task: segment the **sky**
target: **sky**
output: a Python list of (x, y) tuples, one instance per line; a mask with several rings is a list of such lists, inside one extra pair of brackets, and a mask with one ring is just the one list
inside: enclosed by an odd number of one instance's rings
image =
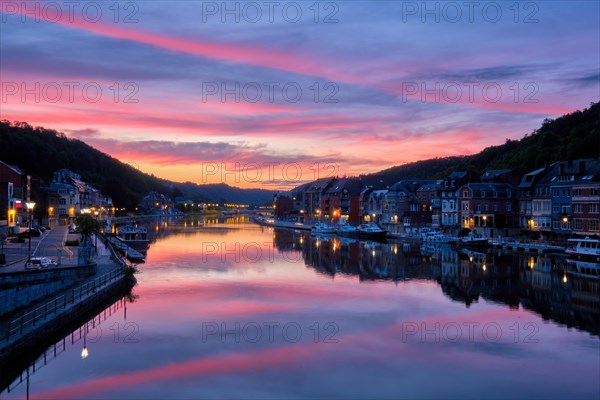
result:
[(538, 128), (543, 120), (582, 109), (600, 100), (600, 2), (596, 1), (255, 1), (0, 1), (0, 120), (20, 121), (61, 131), (145, 172), (176, 181), (203, 183), (221, 182), (240, 187), (285, 188), (316, 178), (367, 173), (418, 160), (476, 153), (486, 147), (518, 139)]

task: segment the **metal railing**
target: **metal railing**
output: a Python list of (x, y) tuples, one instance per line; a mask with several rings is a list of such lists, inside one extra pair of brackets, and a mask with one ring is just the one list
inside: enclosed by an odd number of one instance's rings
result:
[(3, 340), (7, 341), (15, 335), (21, 335), (25, 331), (36, 326), (41, 321), (47, 320), (49, 316), (57, 315), (61, 310), (65, 310), (68, 306), (76, 304), (100, 291), (116, 280), (120, 279), (125, 273), (124, 268), (118, 268), (78, 287), (72, 289), (70, 293), (60, 296), (9, 322), (6, 336)]
[(29, 375), (33, 374), (45, 366), (50, 362), (66, 351), (68, 343), (72, 346), (81, 341), (89, 329), (89, 325), (92, 324), (92, 329), (104, 322), (124, 306), (127, 299), (123, 297), (100, 312), (80, 326), (69, 333), (64, 337), (50, 346), (36, 359), (32, 362), (26, 370), (22, 371), (16, 379), (6, 387), (6, 392), (11, 393), (17, 387), (28, 379)]

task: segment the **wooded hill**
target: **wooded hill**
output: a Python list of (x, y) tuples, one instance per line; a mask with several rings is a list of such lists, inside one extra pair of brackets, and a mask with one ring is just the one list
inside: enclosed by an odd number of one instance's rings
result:
[(24, 122), (11, 122), (3, 120), (0, 124), (0, 160), (18, 167), (26, 173), (49, 182), (55, 170), (66, 168), (80, 174), (83, 180), (100, 189), (102, 193), (111, 196), (115, 205), (130, 208), (135, 207), (143, 197), (151, 191), (156, 191), (173, 197), (182, 196), (197, 201), (225, 202), (251, 204), (268, 204), (272, 201), (273, 191), (258, 189), (242, 189), (223, 184), (213, 184), (199, 185), (192, 183), (176, 183), (147, 174), (96, 149), (79, 140), (68, 138), (63, 134), (54, 130), (31, 126)]
[[(96, 149), (79, 140), (68, 138), (63, 134), (54, 130), (31, 126), (24, 122), (0, 121), (0, 160), (17, 166), (27, 173), (48, 182), (56, 170), (66, 168), (80, 174), (83, 180), (93, 185), (112, 198), (116, 205), (130, 208), (136, 206), (142, 197), (152, 190), (175, 197), (180, 196), (197, 201), (242, 203), (259, 205), (271, 203), (274, 191), (259, 189), (242, 189), (223, 184), (198, 185), (190, 182), (176, 183), (147, 174)], [(562, 116), (554, 120), (545, 119), (540, 128), (518, 140), (508, 140), (502, 145), (489, 147), (474, 155), (458, 157), (435, 158), (394, 167), (372, 174), (360, 176), (365, 185), (390, 185), (402, 179), (440, 179), (455, 171), (470, 171), (478, 175), (489, 169), (513, 169), (521, 175), (555, 161), (600, 157), (600, 103), (594, 103), (587, 109)]]
[(544, 120), (540, 128), (518, 140), (508, 140), (502, 145), (489, 147), (478, 153), (470, 156), (438, 158), (415, 162), (390, 168), (376, 173), (361, 176), (365, 185), (390, 185), (403, 179), (417, 178), (422, 179), (440, 179), (456, 171), (471, 171), (477, 176), (490, 169), (514, 169), (517, 174), (521, 175), (559, 160), (572, 160), (580, 158), (600, 158), (600, 103), (594, 103), (587, 109), (568, 114), (553, 120), (549, 119)]

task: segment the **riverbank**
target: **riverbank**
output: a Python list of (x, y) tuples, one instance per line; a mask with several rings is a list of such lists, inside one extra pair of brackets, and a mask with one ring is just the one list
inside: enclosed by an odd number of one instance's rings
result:
[[(135, 283), (132, 269), (110, 247), (106, 247), (98, 241), (97, 253), (91, 265), (77, 266), (82, 270), (93, 269), (96, 273), (82, 281), (78, 282), (78, 286), (61, 290), (54, 294), (32, 304), (16, 313), (12, 313), (0, 320), (0, 350), (1, 358), (7, 357), (11, 353), (27, 348), (39, 340), (60, 329), (65, 325), (87, 313), (109, 296), (127, 291), (132, 288)], [(42, 272), (45, 274), (62, 273), (58, 270), (50, 270)], [(23, 273), (27, 276), (30, 271)]]

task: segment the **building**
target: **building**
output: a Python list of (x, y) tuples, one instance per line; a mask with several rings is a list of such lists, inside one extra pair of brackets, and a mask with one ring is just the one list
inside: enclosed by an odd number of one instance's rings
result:
[(362, 198), (361, 221), (367, 223), (377, 223), (382, 221), (385, 204), (387, 201), (386, 197), (389, 191), (388, 189), (377, 189), (369, 188), (361, 193)]
[(140, 211), (150, 214), (159, 215), (168, 215), (176, 210), (175, 205), (172, 201), (170, 197), (167, 195), (152, 191), (143, 198), (138, 207)]
[(469, 181), (470, 175), (464, 171), (459, 171), (451, 174), (445, 179), (442, 181), (440, 189), (441, 203), (441, 224), (444, 229), (457, 229), (460, 225), (459, 219), (458, 194), (458, 189)]
[(360, 197), (362, 186), (360, 179), (348, 178), (336, 178), (322, 195), (321, 209), (323, 220), (329, 220), (334, 223), (338, 223), (342, 219), (351, 224), (358, 224), (360, 221)]
[(51, 182), (45, 190), (47, 198), (46, 202), (47, 208), (47, 220), (49, 225), (56, 223), (63, 225), (72, 224), (76, 216), (82, 213), (88, 213), (93, 214), (100, 219), (105, 219), (114, 214), (114, 207), (112, 200), (109, 196), (102, 195), (100, 191), (82, 180), (80, 175), (67, 169), (62, 169), (55, 172)]
[(593, 160), (579, 160), (579, 169), (583, 173), (579, 173), (572, 183), (572, 202), (573, 232), (574, 234), (591, 236), (600, 234), (600, 158)]
[[(552, 197), (552, 231), (560, 235), (568, 236), (574, 233), (587, 233), (594, 234), (598, 215), (598, 197), (592, 193), (597, 193), (594, 189), (598, 189), (598, 178), (600, 159), (582, 159), (571, 161), (562, 161), (552, 164), (548, 177), (550, 181), (550, 189)], [(575, 229), (575, 222), (577, 222), (577, 229)]]
[(425, 183), (415, 192), (420, 202), (420, 208), (422, 212), (430, 214), (432, 228), (439, 228), (441, 225), (441, 196), (442, 180)]
[(516, 212), (517, 190), (511, 185), (504, 183), (468, 183), (459, 188), (459, 202), (461, 226), (482, 233), (491, 237), (498, 236), (507, 236), (514, 232), (514, 229), (518, 227), (516, 219)]
[(312, 182), (308, 185), (303, 193), (304, 207), (304, 220), (308, 222), (322, 221), (322, 212), (321, 208), (322, 204), (322, 199), (324, 194), (334, 182), (335, 178), (322, 178)]
[(547, 231), (551, 230), (551, 200), (549, 180), (545, 178), (547, 174), (547, 168), (540, 168), (523, 176), (518, 186), (519, 194), (519, 225), (522, 230), (537, 231)]
[(17, 234), (19, 227), (28, 225), (28, 219), (26, 203), (31, 200), (31, 177), (25, 173), (16, 166), (10, 165), (0, 161), (0, 221), (7, 221), (1, 225), (5, 224), (10, 232)]
[(287, 217), (292, 211), (293, 207), (293, 202), (291, 197), (289, 193), (280, 191), (275, 194), (273, 199), (274, 209), (274, 214), (277, 219), (283, 219)]

